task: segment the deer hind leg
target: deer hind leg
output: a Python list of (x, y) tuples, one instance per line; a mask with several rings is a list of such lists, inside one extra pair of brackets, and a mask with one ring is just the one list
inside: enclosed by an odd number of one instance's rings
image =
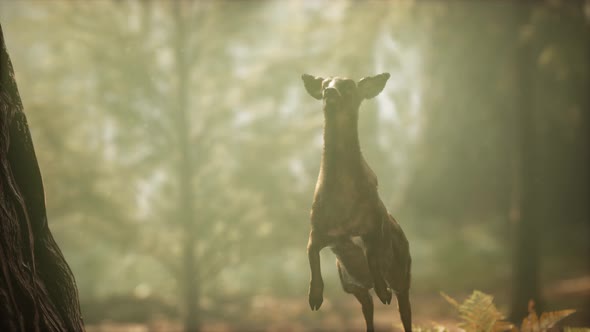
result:
[(361, 305), (363, 314), (366, 324), (367, 331), (374, 331), (373, 320), (373, 301), (369, 291), (373, 285), (372, 277), (362, 248), (359, 247), (351, 241), (344, 241), (332, 249), (338, 258), (336, 262), (337, 264), (340, 280), (343, 288), (345, 292), (354, 295), (357, 300)]
[(409, 296), (409, 289), (405, 289), (407, 290), (401, 291), (396, 293), (400, 315), (405, 332), (412, 332), (411, 308)]
[(383, 254), (381, 250), (383, 246), (381, 233), (364, 236), (362, 238), (366, 248), (366, 257), (371, 275), (374, 283), (374, 289), (376, 294), (383, 304), (391, 304), (392, 293), (387, 284), (383, 271), (385, 267)]
[(354, 283), (350, 282), (350, 276), (342, 266), (340, 262), (341, 261), (337, 261), (337, 265), (340, 279), (344, 292), (354, 295), (357, 300), (361, 305), (363, 314), (366, 324), (366, 328), (368, 332), (374, 331), (373, 319), (373, 315), (374, 309), (372, 297), (369, 292), (369, 289), (360, 286)]
[(409, 295), (409, 276), (402, 276), (395, 272), (391, 274), (395, 276), (392, 278), (388, 278), (388, 281), (391, 287), (394, 291), (397, 299), (399, 312), (403, 327), (405, 332), (412, 332), (412, 317), (410, 300)]
[(405, 332), (412, 332), (412, 317), (410, 300), (409, 295), (409, 288), (410, 280), (409, 271), (406, 272), (408, 273), (402, 272), (406, 269), (400, 266), (399, 270), (393, 270), (388, 273), (388, 282), (390, 286), (394, 291), (397, 299), (399, 312), (403, 327)]
[(395, 291), (399, 309), (400, 316), (405, 332), (412, 332), (411, 306), (409, 297), (409, 293), (411, 278), (411, 257), (409, 251), (409, 244), (401, 228), (390, 214), (390, 223), (386, 225), (387, 227), (384, 231), (387, 239), (390, 243), (389, 259), (391, 264), (388, 268), (386, 274), (386, 278), (391, 288)]

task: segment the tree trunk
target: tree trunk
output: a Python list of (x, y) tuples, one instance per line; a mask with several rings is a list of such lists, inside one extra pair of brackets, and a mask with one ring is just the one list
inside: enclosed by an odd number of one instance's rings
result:
[(174, 13), (176, 29), (174, 48), (176, 64), (177, 89), (176, 104), (176, 126), (179, 150), (178, 169), (179, 201), (179, 216), (183, 229), (182, 251), (183, 259), (181, 268), (183, 273), (180, 278), (183, 302), (185, 307), (185, 318), (184, 327), (186, 332), (195, 332), (200, 330), (199, 304), (199, 278), (195, 253), (196, 237), (194, 224), (195, 216), (193, 205), (194, 201), (194, 189), (192, 181), (194, 173), (193, 158), (190, 135), (190, 120), (188, 114), (188, 74), (189, 70), (186, 57), (187, 51), (185, 20), (182, 14), (183, 2), (177, 0), (174, 4)]
[(0, 27), (0, 267), (0, 331), (83, 331), (84, 329), (74, 277), (50, 231), (47, 222), (43, 184), (26, 118), (15, 81), (11, 62), (7, 53), (1, 26)]
[[(539, 267), (540, 261), (538, 244), (541, 224), (538, 209), (538, 169), (535, 133), (534, 100), (533, 92), (535, 63), (530, 39), (517, 41), (515, 64), (516, 109), (515, 124), (516, 172), (515, 180), (518, 193), (516, 200), (516, 213), (513, 219), (512, 290), (512, 298), (510, 318), (512, 322), (519, 323), (528, 313), (528, 301), (535, 301), (537, 309), (542, 309), (539, 281)], [(515, 36), (519, 36), (522, 29), (528, 22), (532, 8), (530, 4), (516, 4), (516, 26)]]

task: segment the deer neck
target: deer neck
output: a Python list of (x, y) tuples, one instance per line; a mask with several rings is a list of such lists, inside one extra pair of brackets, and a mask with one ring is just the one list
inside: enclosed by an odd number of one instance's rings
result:
[(361, 163), (362, 158), (358, 133), (358, 115), (351, 118), (331, 118), (325, 117), (323, 134), (324, 138), (324, 145), (322, 157), (322, 166), (326, 171), (333, 170), (341, 170), (348, 169), (352, 167), (358, 167)]

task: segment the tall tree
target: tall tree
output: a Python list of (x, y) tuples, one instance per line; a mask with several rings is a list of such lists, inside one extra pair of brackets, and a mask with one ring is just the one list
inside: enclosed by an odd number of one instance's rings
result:
[(187, 52), (185, 48), (187, 41), (186, 19), (183, 14), (182, 1), (176, 1), (173, 5), (173, 15), (175, 26), (173, 49), (175, 60), (176, 94), (174, 110), (175, 125), (178, 145), (177, 172), (176, 172), (179, 190), (179, 221), (183, 230), (182, 249), (182, 258), (183, 275), (180, 280), (184, 304), (186, 309), (185, 326), (185, 331), (199, 331), (200, 320), (198, 306), (199, 294), (199, 274), (195, 251), (198, 237), (197, 235), (198, 229), (195, 224), (194, 199), (195, 199), (193, 183), (195, 168), (193, 161), (195, 157), (191, 144), (188, 102), (189, 86)]
[[(111, 135), (108, 144), (120, 177), (124, 173), (127, 186), (143, 187), (150, 195), (144, 198), (148, 203), (142, 207), (134, 207), (142, 223), (135, 225), (134, 231), (139, 235), (127, 250), (154, 258), (176, 281), (177, 296), (184, 314), (186, 331), (199, 330), (200, 304), (220, 282), (218, 276), (228, 266), (236, 264), (242, 256), (251, 253), (254, 242), (267, 234), (258, 232), (258, 223), (264, 219), (265, 209), (261, 203), (260, 194), (236, 184), (235, 166), (241, 156), (233, 152), (240, 149), (230, 135), (240, 100), (227, 100), (226, 95), (235, 92), (239, 87), (229, 85), (231, 72), (227, 72), (228, 57), (225, 43), (238, 33), (241, 21), (248, 18), (248, 9), (232, 23), (225, 15), (240, 10), (239, 5), (178, 1), (170, 3), (166, 2), (135, 1), (124, 4), (105, 2), (91, 8), (75, 5), (60, 8), (67, 25), (74, 26), (72, 47), (81, 51), (97, 70), (96, 75), (89, 78), (95, 88), (88, 100), (103, 113), (103, 130)], [(114, 17), (114, 21), (87, 20), (97, 10)], [(218, 38), (208, 38), (212, 32), (223, 34)], [(113, 47), (123, 49), (121, 53), (109, 52)]]
[[(514, 188), (519, 193), (516, 200), (518, 215), (514, 218), (512, 264), (512, 288), (511, 321), (519, 321), (527, 315), (528, 301), (532, 300), (536, 302), (538, 310), (543, 310), (543, 304), (540, 298), (539, 272), (540, 268), (539, 245), (539, 227), (542, 216), (538, 214), (538, 189), (539, 177), (537, 143), (535, 136), (536, 119), (535, 115), (534, 78), (535, 65), (530, 38), (517, 39), (514, 49), (515, 55), (515, 87), (516, 91), (515, 110), (515, 137), (517, 144), (515, 157), (517, 161), (513, 164), (517, 167), (514, 179), (517, 183)], [(533, 9), (528, 3), (515, 4), (514, 12), (516, 17), (515, 32), (526, 33), (531, 13)]]
[(587, 206), (588, 188), (584, 184), (589, 174), (581, 169), (587, 166), (587, 141), (584, 141), (586, 119), (582, 114), (588, 102), (586, 94), (582, 92), (589, 80), (588, 61), (589, 48), (587, 18), (584, 13), (585, 1), (556, 2), (545, 1), (515, 4), (513, 24), (516, 36), (513, 48), (513, 58), (515, 114), (512, 137), (516, 143), (514, 147), (515, 171), (515, 214), (513, 218), (512, 288), (511, 317), (515, 322), (526, 316), (528, 300), (534, 300), (541, 311), (544, 305), (541, 294), (543, 275), (548, 272), (549, 259), (557, 255), (563, 255), (570, 250), (562, 247), (578, 248), (573, 240), (571, 246), (562, 246), (563, 241), (574, 234), (586, 232), (580, 220), (587, 220)]

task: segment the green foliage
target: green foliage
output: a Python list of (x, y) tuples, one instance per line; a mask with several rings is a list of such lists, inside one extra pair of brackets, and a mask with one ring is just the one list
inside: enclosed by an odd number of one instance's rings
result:
[(503, 314), (498, 310), (493, 302), (492, 296), (476, 290), (461, 304), (446, 294), (441, 293), (444, 299), (457, 309), (461, 320), (460, 327), (467, 332), (493, 332), (497, 331), (532, 332), (542, 332), (547, 331), (564, 318), (574, 313), (576, 310), (565, 310), (545, 312), (538, 316), (534, 308), (534, 302), (530, 300), (528, 308), (529, 315), (524, 318), (519, 328), (513, 324), (504, 320)]
[(469, 332), (485, 332), (504, 331), (510, 329), (511, 325), (502, 321), (504, 317), (494, 305), (492, 296), (476, 290), (461, 304), (444, 293), (441, 294), (446, 300), (458, 310), (462, 322), (460, 327)]

